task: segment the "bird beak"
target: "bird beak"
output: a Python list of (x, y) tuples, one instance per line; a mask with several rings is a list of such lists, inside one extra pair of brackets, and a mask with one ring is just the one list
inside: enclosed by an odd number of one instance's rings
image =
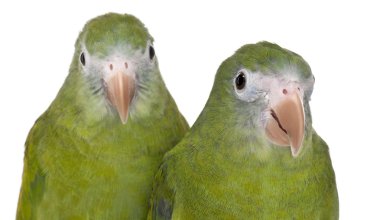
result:
[(281, 94), (271, 106), (270, 112), (271, 118), (267, 121), (265, 129), (266, 134), (270, 141), (271, 141), (275, 144), (282, 146), (290, 146), (293, 157), (299, 156), (298, 155), (303, 142), (305, 129), (305, 115), (301, 95), (298, 89), (283, 89)]
[(135, 90), (135, 81), (133, 77), (122, 72), (123, 71), (119, 71), (112, 74), (105, 79), (107, 95), (107, 97), (110, 102), (117, 110), (121, 120), (124, 125), (127, 121), (128, 117), (128, 112), (130, 104), (134, 96)]

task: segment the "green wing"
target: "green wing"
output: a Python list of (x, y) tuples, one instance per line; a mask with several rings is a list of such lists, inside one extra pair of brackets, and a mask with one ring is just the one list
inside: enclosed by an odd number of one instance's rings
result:
[(148, 215), (148, 219), (162, 220), (163, 219), (171, 219), (173, 209), (174, 201), (174, 192), (170, 188), (167, 183), (167, 176), (166, 174), (167, 170), (167, 166), (165, 162), (161, 164), (161, 165), (155, 177), (155, 180), (153, 184), (153, 191), (150, 203), (151, 207)]
[(24, 167), (23, 175), (22, 180), (22, 184), (19, 197), (17, 212), (16, 217), (17, 220), (26, 219), (35, 219), (37, 218), (35, 210), (36, 210), (42, 198), (45, 187), (45, 176), (43, 173), (38, 160), (37, 155), (38, 148), (37, 147), (38, 143), (34, 142), (37, 140), (41, 141), (42, 136), (41, 132), (41, 121), (44, 121), (42, 115), (36, 122), (29, 134), (27, 140), (25, 144)]
[[(165, 156), (161, 164), (159, 169), (156, 174), (153, 184), (153, 189), (150, 201), (150, 208), (147, 219), (153, 219), (157, 220), (170, 219), (172, 215), (174, 202), (174, 190), (171, 189), (168, 184), (167, 175), (168, 164), (170, 156), (167, 154), (171, 154), (168, 152)], [(189, 130), (189, 126), (186, 120), (181, 113), (178, 112), (180, 117), (179, 118), (180, 123), (178, 123), (181, 127), (185, 134)], [(174, 150), (176, 149), (171, 149)]]

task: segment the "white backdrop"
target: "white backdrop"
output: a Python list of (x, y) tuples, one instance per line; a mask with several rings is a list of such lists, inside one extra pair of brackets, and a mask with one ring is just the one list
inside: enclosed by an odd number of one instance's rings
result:
[(379, 205), (380, 191), (380, 158), (379, 129), (380, 122), (379, 93), (380, 35), (378, 31), (380, 18), (379, 7), (374, 2), (320, 1), (313, 3), (302, 1), (232, 1), (173, 1), (70, 1), (5, 1), (0, 2), (0, 65), (0, 101), (0, 219), (14, 219), (22, 174), (24, 143), (29, 130), (39, 115), (43, 113), (52, 101), (67, 75), (74, 49), (74, 43), (80, 30), (87, 20), (107, 12), (131, 13), (141, 19), (155, 39), (155, 48), (164, 80), (182, 112), (191, 124), (195, 121), (206, 101), (213, 83), (214, 75), (220, 63), (242, 45), (263, 40), (271, 41), (300, 54), (308, 61), (316, 78), (316, 82), (311, 104), (315, 129), (329, 144), (339, 190), (341, 219), (380, 219)]

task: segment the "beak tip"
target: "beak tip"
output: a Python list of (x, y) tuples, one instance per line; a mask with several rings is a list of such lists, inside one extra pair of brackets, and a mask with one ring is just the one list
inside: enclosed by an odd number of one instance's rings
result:
[(124, 117), (120, 117), (121, 121), (123, 125), (127, 123), (128, 119), (128, 117), (126, 116)]
[(292, 146), (291, 147), (291, 152), (293, 157), (297, 157), (299, 152), (300, 151), (296, 148)]
[(296, 143), (292, 143), (290, 144), (291, 152), (293, 157), (297, 157), (298, 156), (300, 152), (300, 148), (302, 147), (303, 140), (300, 141)]

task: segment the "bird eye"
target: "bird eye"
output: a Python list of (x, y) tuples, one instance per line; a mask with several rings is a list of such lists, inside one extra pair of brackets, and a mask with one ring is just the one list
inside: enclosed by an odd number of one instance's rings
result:
[(240, 90), (244, 89), (244, 88), (246, 84), (246, 76), (243, 72), (239, 72), (239, 73), (235, 80), (235, 84), (237, 89)]
[(151, 46), (149, 46), (149, 56), (151, 60), (153, 59), (155, 55), (155, 51), (153, 47)]
[(80, 62), (81, 62), (84, 67), (86, 62), (85, 60), (85, 56), (83, 51), (80, 56)]

